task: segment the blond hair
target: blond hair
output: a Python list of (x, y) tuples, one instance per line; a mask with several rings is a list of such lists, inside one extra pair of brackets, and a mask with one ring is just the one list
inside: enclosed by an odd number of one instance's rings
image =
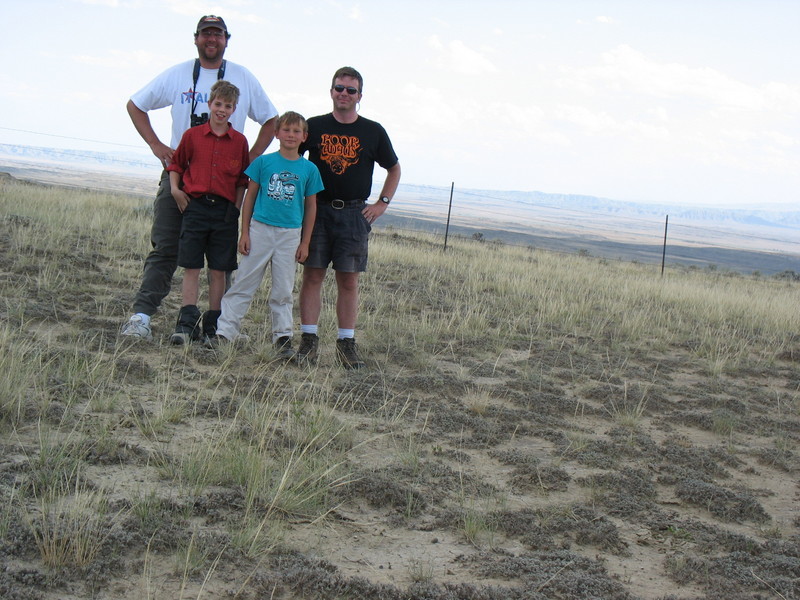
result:
[(276, 131), (280, 129), (284, 125), (300, 124), (304, 132), (308, 133), (308, 126), (305, 118), (299, 113), (292, 111), (287, 111), (278, 117), (275, 127)]
[(208, 101), (209, 106), (216, 97), (231, 102), (235, 105), (238, 104), (238, 101), (240, 94), (239, 88), (233, 84), (225, 80), (219, 80), (212, 85)]

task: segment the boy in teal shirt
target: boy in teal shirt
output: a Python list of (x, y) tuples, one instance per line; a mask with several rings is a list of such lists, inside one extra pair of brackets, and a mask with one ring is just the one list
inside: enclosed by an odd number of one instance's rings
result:
[(240, 325), (265, 274), (267, 266), (271, 266), (272, 282), (269, 301), (272, 321), (272, 340), (280, 357), (289, 360), (294, 354), (291, 343), (293, 332), (293, 290), (297, 263), (306, 260), (316, 215), (316, 194), (324, 188), (317, 167), (299, 154), (300, 145), (306, 140), (308, 133), (307, 121), (300, 114), (290, 111), (280, 116), (276, 124), (276, 138), (280, 144), (279, 151), (256, 158), (244, 173), (251, 178), (241, 209), (241, 233), (237, 250), (243, 255), (233, 284), (222, 299), (216, 339), (212, 340), (210, 346), (215, 347), (221, 339), (235, 341), (243, 337), (240, 333)]

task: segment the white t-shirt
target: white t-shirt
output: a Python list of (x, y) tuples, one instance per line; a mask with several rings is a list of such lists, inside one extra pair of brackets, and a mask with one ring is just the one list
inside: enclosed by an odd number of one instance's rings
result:
[[(193, 96), (193, 72), (195, 59), (174, 66), (164, 71), (144, 87), (131, 96), (133, 103), (144, 112), (171, 106), (172, 130), (170, 146), (174, 149), (178, 146), (183, 134), (191, 125), (190, 115), (192, 110)], [(279, 114), (254, 75), (244, 67), (226, 60), (224, 79), (237, 86), (240, 91), (240, 98), (236, 109), (231, 116), (230, 120), (234, 129), (243, 133), (246, 118), (249, 117), (260, 125)], [(218, 79), (218, 69), (206, 69), (201, 67), (196, 88), (196, 99), (195, 114), (208, 113), (208, 99), (211, 87)]]

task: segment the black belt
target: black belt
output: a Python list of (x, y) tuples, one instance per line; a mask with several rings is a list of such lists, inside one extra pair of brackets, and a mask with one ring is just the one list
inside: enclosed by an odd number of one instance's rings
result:
[(322, 200), (318, 200), (318, 205), (327, 205), (337, 210), (340, 210), (346, 208), (350, 208), (359, 207), (363, 206), (366, 201), (360, 199), (352, 200), (348, 200), (334, 199), (330, 201)]
[(197, 196), (192, 196), (192, 200), (200, 200), (208, 202), (214, 204), (223, 202), (230, 203), (228, 199), (218, 195), (214, 194), (202, 194)]

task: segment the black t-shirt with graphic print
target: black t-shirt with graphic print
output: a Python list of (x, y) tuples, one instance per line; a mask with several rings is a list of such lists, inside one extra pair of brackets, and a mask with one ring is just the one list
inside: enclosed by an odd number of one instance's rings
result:
[(367, 199), (371, 192), (373, 172), (375, 163), (388, 170), (399, 162), (385, 129), (378, 123), (360, 116), (354, 123), (348, 124), (339, 123), (330, 113), (308, 119), (309, 134), (307, 140), (301, 148), (301, 153), (308, 151), (308, 157), (319, 169), (325, 189), (317, 195), (318, 199), (329, 201), (336, 199), (346, 200)]

